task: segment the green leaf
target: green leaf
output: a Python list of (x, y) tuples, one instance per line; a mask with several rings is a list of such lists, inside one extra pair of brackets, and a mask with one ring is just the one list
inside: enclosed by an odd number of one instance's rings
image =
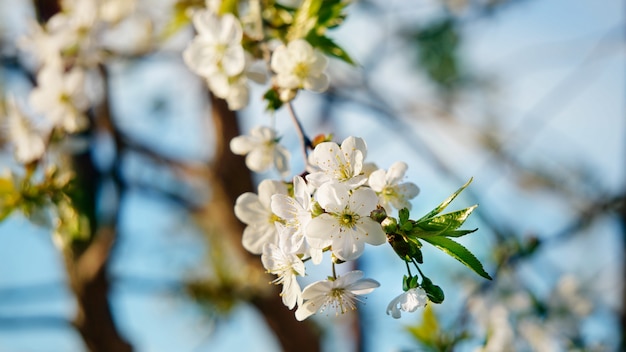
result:
[(289, 42), (298, 39), (305, 38), (316, 25), (318, 21), (318, 16), (323, 0), (304, 0), (294, 15), (294, 21), (292, 25), (289, 29), (286, 37)]
[(420, 325), (407, 327), (408, 332), (417, 340), (423, 344), (430, 346), (436, 346), (436, 341), (440, 334), (438, 320), (434, 313), (431, 305), (427, 305), (424, 310), (423, 317), (422, 321)]
[(283, 103), (280, 98), (279, 94), (275, 89), (271, 88), (263, 95), (263, 97), (267, 103), (266, 109), (269, 111), (275, 111), (279, 109), (283, 104)]
[(222, 0), (222, 1), (219, 7), (218, 13), (219, 15), (223, 15), (227, 13), (231, 13), (237, 15), (239, 2), (238, 0)]
[(473, 178), (470, 178), (465, 184), (449, 197), (445, 200), (429, 213), (423, 217), (416, 221), (418, 222), (418, 223), (423, 221), (424, 220), (432, 218), (443, 211), (469, 184), (473, 181)]
[(490, 280), (492, 279), (488, 273), (484, 269), (481, 263), (470, 251), (460, 244), (446, 237), (436, 236), (422, 237), (422, 239), (427, 242), (438, 248), (459, 261), (471, 269), (479, 275)]
[(323, 6), (320, 8), (318, 18), (318, 26), (325, 28), (333, 28), (339, 25), (346, 17), (343, 11), (349, 3), (348, 1), (338, 0), (323, 0)]
[(160, 34), (160, 39), (165, 40), (170, 38), (177, 33), (191, 22), (188, 12), (192, 5), (185, 2), (180, 3), (176, 4), (172, 12), (172, 14), (169, 20), (165, 25), (163, 29)]
[(356, 62), (352, 59), (346, 51), (338, 45), (331, 39), (325, 36), (316, 34), (315, 32), (310, 32), (306, 38), (309, 43), (313, 46), (317, 48), (324, 53), (328, 55), (339, 59), (351, 65), (356, 66)]
[(460, 210), (425, 219), (418, 221), (415, 227), (418, 229), (412, 233), (417, 236), (424, 235), (442, 235), (446, 232), (451, 232), (457, 229), (462, 225), (477, 206), (475, 205), (470, 207)]

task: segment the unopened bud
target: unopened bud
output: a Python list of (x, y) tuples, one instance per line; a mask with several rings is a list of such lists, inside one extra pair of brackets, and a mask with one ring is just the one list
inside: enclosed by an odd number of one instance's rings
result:
[(387, 218), (387, 214), (384, 208), (378, 205), (377, 208), (370, 213), (370, 217), (375, 221), (379, 223), (381, 223)]

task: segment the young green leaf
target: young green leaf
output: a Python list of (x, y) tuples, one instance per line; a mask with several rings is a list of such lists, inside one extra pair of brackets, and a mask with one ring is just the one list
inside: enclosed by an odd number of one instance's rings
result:
[(338, 45), (331, 39), (323, 35), (320, 35), (312, 31), (306, 38), (309, 43), (327, 55), (332, 56), (341, 60), (351, 65), (356, 66), (356, 62), (352, 59), (346, 51)]
[(294, 21), (287, 34), (288, 41), (292, 41), (298, 39), (305, 38), (316, 25), (318, 21), (318, 14), (324, 0), (304, 0), (294, 15)]
[[(452, 232), (460, 227), (467, 219), (472, 212), (478, 205), (475, 205), (470, 207), (457, 211), (436, 216), (432, 218), (423, 219), (415, 224), (413, 234), (419, 237), (421, 236), (434, 235), (441, 235), (448, 236), (444, 233)], [(458, 237), (457, 235), (452, 237)]]
[(422, 238), (422, 239), (427, 242), (438, 248), (459, 261), (471, 269), (479, 275), (490, 280), (492, 279), (488, 273), (484, 269), (481, 263), (470, 251), (460, 244), (446, 237), (438, 236), (430, 236)]
[(473, 181), (473, 178), (469, 178), (471, 179), (467, 182), (460, 188), (448, 198), (445, 200), (428, 214), (416, 221), (418, 222), (418, 223), (430, 218), (432, 218), (443, 211), (468, 185)]

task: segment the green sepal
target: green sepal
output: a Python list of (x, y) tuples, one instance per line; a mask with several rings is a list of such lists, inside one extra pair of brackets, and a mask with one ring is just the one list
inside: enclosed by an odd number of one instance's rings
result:
[(418, 277), (416, 276), (410, 276), (404, 275), (403, 278), (403, 287), (402, 287), (405, 292), (413, 288), (419, 287), (418, 281)]
[(398, 216), (399, 222), (401, 225), (407, 222), (408, 222), (410, 214), (408, 209), (407, 208), (403, 208), (399, 210)]
[(431, 302), (438, 304), (442, 303), (444, 301), (445, 297), (443, 290), (438, 286), (433, 284), (429, 278), (424, 277), (421, 286), (426, 292), (428, 297)]
[(471, 269), (479, 275), (490, 280), (492, 279), (488, 273), (484, 269), (481, 263), (470, 251), (460, 244), (446, 237), (438, 236), (429, 236), (421, 238), (427, 242), (438, 248), (459, 261)]

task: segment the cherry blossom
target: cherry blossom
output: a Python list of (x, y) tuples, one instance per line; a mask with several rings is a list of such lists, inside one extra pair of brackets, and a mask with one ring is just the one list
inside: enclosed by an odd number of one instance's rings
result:
[(306, 89), (318, 92), (325, 91), (329, 85), (329, 81), (328, 76), (324, 73), (328, 60), (324, 55), (317, 51), (306, 41), (302, 39), (298, 39), (277, 48), (274, 52), (271, 59), (271, 69), (276, 73), (275, 82), (279, 87), (287, 90)]
[(428, 300), (426, 292), (423, 288), (419, 287), (415, 288), (412, 288), (404, 292), (392, 300), (389, 304), (386, 311), (387, 315), (391, 314), (393, 318), (397, 319), (401, 317), (401, 311), (410, 312), (414, 312), (419, 308), (423, 307), (427, 304)]
[(16, 161), (23, 163), (30, 163), (42, 157), (45, 151), (45, 143), (42, 131), (37, 130), (28, 116), (24, 114), (14, 99), (8, 99), (8, 112), (7, 117), (8, 121), (8, 136), (14, 147), (14, 153)]
[(313, 247), (322, 248), (331, 245), (333, 254), (338, 258), (344, 261), (353, 260), (357, 258), (362, 254), (365, 244), (380, 245), (386, 242), (386, 236), (380, 224), (369, 217), (370, 213), (377, 207), (377, 197), (375, 192), (368, 188), (361, 188), (351, 191), (345, 184), (327, 183), (318, 189), (317, 194), (318, 204), (327, 212), (312, 219), (307, 227), (306, 235), (309, 242)]
[(372, 279), (363, 279), (363, 271), (354, 270), (342, 275), (335, 279), (329, 279), (315, 282), (307, 286), (302, 292), (302, 296), (305, 301), (295, 312), (296, 319), (301, 321), (318, 312), (323, 311), (330, 307), (335, 309), (337, 315), (356, 309), (356, 301), (360, 301), (359, 296), (370, 293), (381, 284)]
[(250, 135), (236, 137), (231, 140), (230, 147), (232, 152), (239, 155), (246, 155), (246, 164), (248, 168), (256, 172), (263, 172), (274, 166), (282, 176), (286, 176), (289, 172), (289, 152), (282, 146), (278, 143), (278, 139), (276, 131), (270, 127), (262, 126), (258, 126), (250, 131)]
[(292, 230), (291, 239), (292, 245), (305, 255), (311, 257), (314, 264), (319, 264), (322, 260), (322, 249), (310, 247), (305, 239), (306, 235), (306, 227), (312, 218), (311, 209), (311, 194), (303, 178), (299, 176), (295, 176), (293, 180), (294, 193), (293, 197), (281, 194), (272, 195), (271, 207), (273, 212), (280, 217), (285, 220), (285, 224), (288, 229)]
[(272, 212), (270, 204), (272, 194), (287, 194), (287, 188), (284, 183), (277, 181), (266, 179), (259, 184), (258, 191), (258, 195), (248, 191), (237, 198), (234, 210), (237, 218), (247, 225), (243, 233), (242, 242), (245, 249), (255, 254), (262, 254), (264, 244), (269, 243), (277, 244), (278, 239), (278, 234), (274, 222), (282, 220)]
[(327, 182), (339, 182), (344, 183), (352, 188), (362, 185), (367, 181), (367, 177), (363, 173), (364, 160), (367, 154), (367, 147), (364, 140), (360, 138), (351, 136), (345, 139), (340, 146), (336, 143), (332, 142), (324, 142), (317, 145), (311, 154), (310, 161), (313, 167), (317, 167), (318, 171), (314, 171), (306, 177), (313, 186), (318, 187)]
[(58, 65), (46, 65), (39, 72), (37, 76), (37, 87), (32, 90), (29, 98), (31, 106), (35, 111), (44, 115), (54, 127), (59, 127), (69, 133), (77, 132), (87, 127), (88, 122), (83, 112), (89, 107), (89, 102), (84, 89), (85, 78), (84, 71), (79, 68), (74, 68), (68, 72), (64, 72), (62, 68)]
[(245, 65), (245, 56), (241, 41), (243, 35), (243, 31), (239, 21), (233, 14), (226, 14), (219, 16), (207, 10), (200, 10), (195, 12), (192, 19), (194, 26), (198, 33), (183, 53), (183, 58), (186, 64), (195, 72), (203, 77), (208, 78), (212, 75), (219, 72), (227, 76), (235, 76), (243, 72)]
[(263, 265), (268, 272), (278, 276), (272, 283), (283, 285), (281, 293), (283, 303), (291, 310), (297, 304), (302, 305), (302, 298), (301, 289), (296, 277), (305, 275), (305, 267), (303, 261), (296, 255), (297, 247), (293, 246), (290, 240), (291, 233), (283, 224), (276, 223), (279, 239), (278, 244), (266, 243), (263, 248), (263, 253), (261, 257)]
[(407, 208), (411, 210), (411, 203), (407, 201), (415, 197), (419, 194), (419, 188), (412, 182), (400, 183), (404, 177), (408, 166), (403, 162), (395, 162), (386, 173), (382, 168), (371, 173), (369, 177), (369, 185), (379, 196), (379, 204), (384, 207), (388, 214), (392, 212), (391, 205), (397, 209)]

